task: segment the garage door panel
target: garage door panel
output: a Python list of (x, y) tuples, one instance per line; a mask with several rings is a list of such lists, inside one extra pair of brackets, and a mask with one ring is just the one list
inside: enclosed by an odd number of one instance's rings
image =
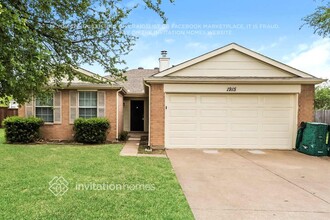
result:
[(257, 132), (230, 132), (230, 137), (235, 138), (258, 138), (259, 136), (259, 135), (255, 133)]
[(186, 123), (188, 124), (170, 124), (169, 126), (169, 130), (172, 131), (188, 131), (186, 132), (193, 131), (197, 131), (197, 126), (196, 124), (192, 124)]
[(288, 132), (264, 132), (260, 134), (263, 138), (277, 138), (275, 139), (280, 138), (288, 138)]
[(272, 107), (293, 107), (294, 105), (294, 98), (293, 100), (292, 96), (280, 96), (268, 95), (264, 95), (262, 99), (263, 103), (264, 104), (265, 104)]
[(200, 138), (200, 142), (203, 144), (199, 146), (203, 147), (206, 146), (206, 148), (209, 147), (219, 147), (227, 145), (227, 138), (223, 137), (214, 137), (208, 138), (202, 137), (204, 138)]
[(227, 132), (219, 131), (206, 131), (208, 132), (203, 131), (199, 131), (199, 133), (198, 137), (205, 138), (226, 138), (228, 136)]
[(208, 117), (226, 117), (228, 113), (227, 114), (227, 110), (221, 109), (201, 109), (200, 112), (200, 116), (205, 117), (203, 116)]
[(255, 105), (257, 105), (259, 102), (259, 97), (254, 95), (246, 95), (238, 96), (232, 95), (234, 96), (229, 96), (230, 104), (235, 105), (246, 105), (250, 106), (254, 104)]
[(166, 94), (166, 111), (165, 146), (168, 148), (256, 148), (265, 149), (292, 149), (294, 141), (293, 137), (296, 121), (296, 95), (280, 94), (277, 95), (269, 94), (171, 94)]
[(184, 131), (186, 132), (178, 131), (172, 132), (174, 131), (170, 132), (171, 137), (176, 138), (191, 138), (195, 133), (195, 131)]
[(169, 99), (171, 103), (185, 104), (188, 103), (196, 103), (197, 99), (198, 98), (194, 95), (177, 95), (173, 96), (170, 96)]
[(230, 140), (231, 146), (237, 148), (239, 146), (254, 146), (258, 145), (258, 138), (252, 137), (234, 137), (236, 138), (231, 138)]
[(283, 146), (283, 148), (281, 149), (286, 148), (286, 147), (291, 145), (291, 140), (287, 138), (275, 138), (277, 139), (271, 138), (264, 138), (261, 143), (263, 144), (261, 145), (270, 146), (279, 146), (277, 147)]
[(228, 125), (224, 123), (201, 123), (200, 126), (200, 131), (224, 131), (228, 130)]
[(196, 123), (196, 119), (192, 117), (174, 117), (170, 119), (166, 122), (169, 124), (194, 124)]
[(178, 105), (172, 106), (171, 110), (181, 110), (194, 109), (196, 105), (197, 104), (187, 104), (183, 105)]
[(227, 104), (227, 96), (211, 95), (203, 95), (205, 96), (201, 96), (201, 104)]
[(267, 110), (263, 110), (262, 115), (265, 118), (284, 118), (286, 119), (291, 117), (292, 113), (291, 109), (280, 109), (276, 110), (272, 109), (265, 109)]
[(231, 131), (239, 131), (250, 132), (254, 132), (258, 131), (258, 124), (256, 123), (244, 123), (240, 122), (238, 123), (232, 123), (231, 126)]
[(175, 110), (170, 110), (170, 111), (169, 115), (172, 116), (188, 117), (192, 117), (197, 116), (197, 110), (193, 110), (181, 109), (173, 109)]
[(278, 131), (283, 132), (289, 132), (290, 130), (290, 125), (286, 123), (280, 124), (276, 123), (275, 125), (275, 123), (267, 124), (269, 123), (261, 125), (262, 130), (265, 131), (269, 131), (274, 132)]
[(258, 116), (258, 111), (254, 110), (244, 109), (235, 109), (230, 111), (230, 117), (239, 118), (252, 118), (250, 117), (257, 118)]

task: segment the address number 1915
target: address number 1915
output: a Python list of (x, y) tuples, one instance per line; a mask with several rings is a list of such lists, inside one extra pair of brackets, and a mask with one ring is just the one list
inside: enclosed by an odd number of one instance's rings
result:
[(225, 91), (230, 92), (236, 92), (236, 87), (227, 87), (227, 90)]

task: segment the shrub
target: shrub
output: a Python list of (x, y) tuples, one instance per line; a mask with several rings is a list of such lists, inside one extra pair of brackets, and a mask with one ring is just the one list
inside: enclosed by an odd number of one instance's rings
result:
[(40, 136), (39, 130), (40, 128), (43, 124), (43, 120), (39, 118), (33, 117), (26, 118), (15, 116), (11, 117), (6, 118), (3, 122), (3, 126), (5, 127), (5, 136), (7, 143), (28, 143), (35, 142)]
[(79, 118), (75, 120), (74, 125), (74, 129), (75, 133), (74, 137), (75, 141), (82, 143), (87, 143), (92, 144), (99, 143), (103, 143), (106, 141), (107, 131), (110, 127), (110, 125), (109, 121), (105, 118), (91, 118), (87, 119), (81, 118)]
[(128, 139), (128, 132), (126, 131), (122, 131), (119, 136), (119, 141), (127, 141)]

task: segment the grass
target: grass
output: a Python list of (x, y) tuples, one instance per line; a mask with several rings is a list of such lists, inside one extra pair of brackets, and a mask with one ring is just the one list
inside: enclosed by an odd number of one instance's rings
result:
[[(4, 143), (3, 129), (0, 129), (0, 219), (193, 219), (193, 216), (168, 160), (164, 158), (122, 157), (118, 155), (123, 145), (96, 145), (92, 146), (68, 145), (12, 145)], [(49, 190), (49, 182), (55, 176), (63, 176), (68, 182), (69, 190), (62, 196), (55, 196)], [(75, 190), (77, 184), (108, 184), (111, 190)], [(114, 183), (127, 188), (120, 190), (113, 190)]]

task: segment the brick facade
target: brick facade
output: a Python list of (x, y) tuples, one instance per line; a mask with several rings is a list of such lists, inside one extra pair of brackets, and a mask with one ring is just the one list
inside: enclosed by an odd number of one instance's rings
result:
[(301, 93), (299, 94), (298, 101), (298, 126), (299, 126), (301, 122), (310, 122), (314, 121), (314, 85), (301, 85)]
[[(163, 148), (165, 139), (165, 96), (163, 84), (151, 84), (150, 111), (150, 143), (153, 148)], [(46, 124), (41, 129), (41, 134), (45, 139), (54, 140), (73, 140), (73, 126), (69, 122), (69, 90), (62, 90), (62, 124)], [(119, 106), (118, 119), (118, 126), (117, 123), (117, 106), (116, 108), (117, 100), (117, 90), (102, 90), (106, 92), (106, 116), (110, 122), (110, 129), (106, 140), (115, 140), (117, 133), (117, 125), (119, 135), (123, 128), (123, 97), (120, 93), (118, 102)], [(301, 85), (301, 92), (298, 98), (298, 126), (303, 121), (314, 121), (314, 85)], [(23, 105), (18, 111), (18, 116), (25, 116), (25, 109)]]
[(123, 103), (124, 99), (123, 101), (123, 95), (119, 94), (118, 105), (118, 135), (120, 135), (120, 134), (123, 130), (123, 116), (124, 118), (123, 111), (123, 105), (124, 101)]
[[(62, 98), (62, 104), (61, 108), (62, 118), (62, 124), (46, 124), (41, 127), (41, 135), (44, 139), (49, 140), (72, 140), (74, 135), (73, 130), (73, 125), (69, 123), (69, 90), (61, 90)], [(117, 112), (116, 103), (116, 98), (117, 90), (101, 90), (106, 92), (106, 116), (110, 122), (110, 129), (107, 138), (107, 140), (111, 141), (116, 139), (116, 125), (117, 127), (116, 118), (116, 110)], [(18, 111), (18, 115), (24, 118), (25, 114), (25, 108), (23, 105)]]
[(116, 138), (117, 120), (116, 121), (117, 111), (117, 106), (116, 108), (117, 102), (116, 98), (117, 94), (117, 90), (103, 90), (106, 91), (106, 118), (108, 118), (110, 122), (110, 129), (107, 138), (107, 140), (115, 140)]
[(154, 148), (163, 148), (164, 146), (165, 128), (165, 97), (164, 88), (163, 84), (152, 84), (151, 87), (150, 108), (150, 135), (150, 145)]

